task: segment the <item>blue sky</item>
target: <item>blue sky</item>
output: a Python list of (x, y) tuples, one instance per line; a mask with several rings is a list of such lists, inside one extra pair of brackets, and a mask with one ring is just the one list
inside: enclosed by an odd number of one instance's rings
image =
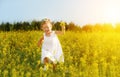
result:
[(93, 24), (97, 23), (112, 22), (110, 23), (120, 22), (120, 5), (120, 0), (0, 0), (0, 23), (3, 22), (14, 22), (25, 21), (40, 20), (44, 18), (48, 18), (52, 20), (53, 21), (60, 21), (62, 20), (68, 22), (73, 22), (81, 26), (87, 24)]

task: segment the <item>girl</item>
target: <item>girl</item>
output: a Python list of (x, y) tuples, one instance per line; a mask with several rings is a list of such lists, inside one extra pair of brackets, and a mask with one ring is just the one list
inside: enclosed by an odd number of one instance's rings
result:
[(58, 62), (64, 62), (64, 58), (62, 50), (60, 43), (56, 34), (64, 34), (65, 32), (65, 26), (62, 26), (62, 31), (52, 31), (52, 25), (49, 19), (44, 19), (41, 23), (42, 29), (44, 32), (43, 36), (42, 36), (38, 42), (38, 46), (40, 46), (42, 43), (42, 49), (41, 47), (42, 51), (41, 56), (41, 61), (44, 65), (44, 68), (46, 71), (46, 67), (48, 63), (52, 63), (53, 65), (53, 70), (55, 70), (56, 64)]

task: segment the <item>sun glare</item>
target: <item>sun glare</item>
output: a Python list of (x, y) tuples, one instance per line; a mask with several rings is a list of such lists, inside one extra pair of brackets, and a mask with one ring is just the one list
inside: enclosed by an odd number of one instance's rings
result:
[(104, 13), (105, 17), (105, 22), (108, 22), (111, 23), (114, 27), (116, 23), (119, 22), (120, 22), (120, 9), (119, 11), (118, 7), (116, 7), (110, 6), (112, 7), (107, 7), (104, 12), (105, 14)]

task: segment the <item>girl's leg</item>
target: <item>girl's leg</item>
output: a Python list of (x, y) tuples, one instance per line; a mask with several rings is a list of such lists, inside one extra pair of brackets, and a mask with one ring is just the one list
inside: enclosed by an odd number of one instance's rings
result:
[(47, 68), (47, 64), (49, 63), (49, 58), (47, 57), (45, 57), (43, 61), (44, 61), (44, 70), (47, 70), (48, 66)]
[(56, 68), (56, 64), (53, 63), (53, 70), (54, 72)]
[(47, 57), (45, 57), (44, 60), (45, 67), (46, 67), (48, 63), (52, 63), (53, 67), (53, 71), (55, 71), (56, 67), (56, 64), (53, 62)]

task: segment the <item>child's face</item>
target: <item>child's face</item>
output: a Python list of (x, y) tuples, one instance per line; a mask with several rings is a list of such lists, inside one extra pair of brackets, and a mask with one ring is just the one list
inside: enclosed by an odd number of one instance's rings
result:
[(51, 23), (46, 23), (42, 25), (42, 30), (46, 33), (50, 33), (52, 28), (52, 27)]

